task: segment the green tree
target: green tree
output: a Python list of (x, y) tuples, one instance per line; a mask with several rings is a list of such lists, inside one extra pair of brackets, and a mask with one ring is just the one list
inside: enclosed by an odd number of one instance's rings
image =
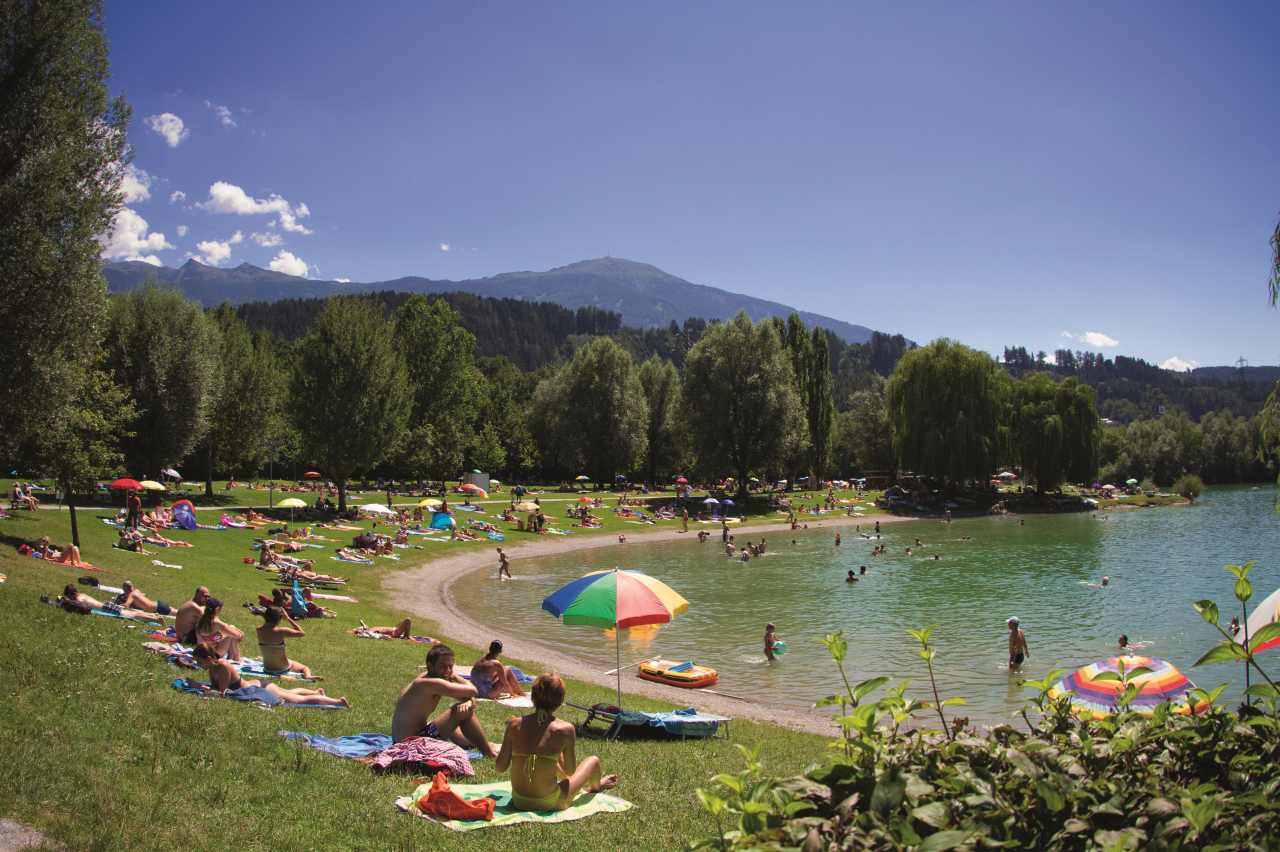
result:
[(124, 465), (124, 456), (120, 449), (120, 441), (133, 436), (128, 427), (136, 417), (136, 411), (125, 390), (114, 382), (111, 375), (99, 367), (105, 357), (99, 352), (88, 370), (87, 380), (82, 383), (80, 392), (72, 402), (69, 415), (54, 422), (49, 430), (40, 436), (39, 446), (32, 456), (41, 460), (54, 474), (58, 481), (68, 493), (90, 493), (100, 479), (114, 478)]
[(196, 302), (189, 301), (175, 288), (159, 285), (150, 277), (141, 286), (127, 293), (113, 295), (108, 305), (108, 329), (104, 344), (106, 365), (135, 401), (138, 415), (132, 426), (133, 435), (122, 442), (127, 470), (139, 478), (157, 477), (162, 467), (178, 463), (206, 437), (219, 392), (219, 341), (217, 327)]
[(602, 337), (593, 340), (576, 352), (572, 361), (538, 386), (532, 401), (531, 414), (543, 439), (541, 447), (543, 457), (557, 460), (559, 473), (582, 469), (596, 482), (611, 482), (615, 473), (632, 467), (646, 449), (647, 406), (637, 373), (629, 354), (610, 338)]
[(809, 474), (826, 478), (829, 473), (834, 442), (835, 424), (835, 411), (833, 397), (834, 379), (831, 369), (827, 331), (816, 326), (812, 332), (810, 351), (810, 364), (807, 377), (806, 412), (809, 440)]
[(78, 403), (100, 395), (91, 370), (102, 334), (107, 295), (96, 237), (108, 230), (121, 204), (120, 182), (131, 154), (126, 137), (130, 111), (122, 95), (112, 99), (108, 90), (109, 64), (100, 3), (93, 0), (58, 0), (51, 2), (0, 0), (0, 234), (4, 234), (0, 262), (0, 327), (5, 328), (5, 350), (0, 362), (0, 384), (5, 390), (5, 404), (0, 409), (0, 446), (11, 453), (20, 444), (29, 444), (83, 407)]
[(1027, 375), (1012, 384), (1012, 408), (1009, 426), (1011, 456), (1041, 492), (1055, 488), (1063, 481), (1092, 482), (1098, 471), (1099, 455), (1102, 442), (1102, 424), (1096, 412), (1096, 397), (1091, 387), (1079, 384), (1073, 376), (1056, 383), (1048, 373), (1038, 372)]
[[(503, 450), (505, 470), (519, 478), (526, 476), (540, 463), (540, 456), (525, 417), (525, 410), (532, 398), (533, 376), (525, 377), (506, 356), (494, 356), (477, 359), (476, 366), (480, 374), (479, 394), (481, 402), (477, 417), (477, 432), (492, 428)], [(494, 473), (503, 468), (494, 467)]]
[(679, 377), (674, 365), (655, 354), (640, 365), (638, 375), (647, 405), (647, 414), (645, 464), (644, 476), (649, 483), (656, 482), (658, 473), (671, 473), (682, 452), (677, 414), (680, 392)]
[(340, 510), (346, 509), (346, 484), (357, 471), (369, 469), (380, 462), (401, 442), (413, 402), (404, 363), (394, 343), (390, 327), (371, 303), (351, 297), (336, 297), (329, 299), (311, 331), (299, 344), (291, 394), (294, 420), (307, 451), (323, 473), (338, 484)]
[(889, 380), (887, 403), (895, 453), (901, 466), (928, 476), (945, 477), (954, 482), (985, 481), (993, 471), (1007, 442), (1007, 428), (1002, 425), (1002, 416), (1008, 403), (1009, 377), (989, 355), (943, 338), (904, 354)]
[(868, 373), (868, 387), (850, 395), (847, 411), (838, 415), (834, 453), (837, 466), (841, 474), (851, 474), (856, 471), (866, 472), (892, 469), (894, 461), (891, 435), (886, 405), (887, 380), (877, 374)]
[(479, 406), (478, 375), (474, 367), (475, 337), (462, 326), (462, 316), (441, 298), (430, 304), (422, 294), (413, 294), (396, 313), (393, 330), (395, 343), (404, 360), (413, 394), (409, 428), (400, 454), (402, 473), (416, 477), (431, 476), (461, 468), (476, 437), (473, 427)]
[(209, 312), (209, 317), (219, 333), (219, 348), (216, 360), (218, 392), (210, 417), (210, 427), (203, 441), (206, 493), (213, 493), (214, 468), (251, 464), (264, 454), (268, 440), (278, 435), (283, 377), (277, 364), (271, 342), (264, 337), (254, 338), (228, 301)]
[(802, 450), (806, 442), (806, 425), (796, 388), (795, 375), (786, 345), (771, 322), (756, 324), (741, 310), (730, 322), (708, 325), (698, 343), (687, 354), (681, 397), (681, 417), (702, 470), (732, 472), (743, 491), (753, 472), (763, 469), (767, 462), (788, 457)]

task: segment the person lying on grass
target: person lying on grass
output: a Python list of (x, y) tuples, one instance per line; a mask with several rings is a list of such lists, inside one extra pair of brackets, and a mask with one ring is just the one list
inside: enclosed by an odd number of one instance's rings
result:
[(122, 607), (114, 602), (101, 602), (78, 591), (75, 584), (68, 583), (64, 588), (63, 598), (69, 601), (86, 604), (96, 609), (165, 626), (164, 618), (156, 614), (135, 609)]
[(121, 606), (164, 616), (170, 615), (174, 612), (170, 605), (161, 600), (151, 600), (140, 591), (135, 588), (131, 581), (126, 580), (122, 585), (122, 592), (116, 598), (115, 602)]
[(263, 545), (259, 562), (260, 567), (273, 568), (282, 571), (287, 568), (300, 568), (308, 570), (314, 567), (314, 560), (302, 560), (276, 553), (271, 547)]
[(207, 588), (199, 587), (194, 598), (180, 606), (175, 625), (175, 633), (182, 644), (192, 646), (200, 642), (210, 643), (218, 653), (236, 661), (241, 661), (240, 644), (244, 634), (233, 626), (222, 621), (219, 616), (223, 603), (209, 594)]
[(487, 654), (477, 660), (472, 668), (471, 683), (477, 688), (477, 698), (500, 698), (504, 693), (513, 697), (525, 696), (524, 692), (511, 668), (501, 663), (498, 658), (503, 648), (501, 641), (495, 639), (491, 643)]
[(153, 531), (152, 535), (143, 535), (142, 540), (146, 543), (166, 547), (170, 547), (174, 546), (181, 547), (194, 547), (191, 543), (183, 541), (169, 539), (159, 533)]
[(406, 639), (412, 637), (411, 628), (412, 624), (410, 618), (407, 617), (394, 627), (376, 626), (370, 627), (360, 620), (360, 628), (347, 631), (348, 634), (367, 633), (378, 634), (393, 639)]
[(143, 537), (141, 533), (135, 530), (123, 529), (119, 529), (119, 540), (116, 546), (120, 549), (142, 554), (147, 555), (154, 555), (156, 552), (146, 551), (143, 547)]
[[(446, 644), (432, 646), (426, 657), (426, 671), (409, 683), (399, 695), (393, 714), (392, 725), (392, 739), (397, 743), (416, 735), (443, 741), (450, 741), (464, 748), (475, 748), (485, 755), (496, 757), (499, 751), (488, 740), (474, 712), (476, 688), (453, 672), (455, 653)], [(455, 703), (433, 719), (441, 698), (453, 699)]]
[(70, 544), (60, 551), (51, 545), (49, 537), (44, 535), (37, 543), (35, 549), (46, 560), (64, 564), (70, 564), (76, 567), (80, 567), (86, 564), (82, 560), (79, 548), (75, 544)]
[(479, 536), (471, 532), (460, 527), (455, 526), (452, 531), (451, 540), (459, 540), (476, 541), (481, 540)]
[[(305, 665), (288, 657), (285, 645), (287, 637), (305, 637), (305, 633), (283, 607), (272, 605), (267, 607), (263, 617), (265, 623), (257, 628), (256, 632), (264, 669), (269, 672), (275, 673), (296, 672), (307, 678), (313, 677), (311, 670)], [(280, 624), (282, 619), (287, 619), (292, 627), (285, 627)], [(324, 677), (313, 676), (319, 681)]]
[(345, 584), (349, 578), (343, 578), (315, 572), (303, 567), (283, 566), (279, 572), (281, 579), (303, 581), (313, 583)]
[(254, 686), (262, 688), (289, 704), (313, 704), (351, 706), (346, 697), (334, 698), (325, 695), (324, 690), (301, 688), (285, 689), (270, 681), (266, 682), (257, 679), (245, 678), (209, 644), (201, 642), (195, 648), (192, 654), (194, 661), (199, 668), (209, 672), (211, 687), (204, 687), (188, 678), (185, 682), (189, 688), (199, 688), (206, 692), (225, 694), (245, 686)]
[(511, 771), (512, 807), (529, 811), (562, 811), (568, 809), (580, 791), (594, 793), (614, 787), (618, 782), (617, 774), (602, 777), (599, 757), (591, 756), (578, 763), (575, 750), (576, 732), (573, 724), (555, 718), (554, 713), (564, 702), (566, 688), (561, 678), (551, 672), (538, 675), (531, 689), (531, 698), (536, 709), (533, 714), (510, 718), (496, 762), (498, 772)]

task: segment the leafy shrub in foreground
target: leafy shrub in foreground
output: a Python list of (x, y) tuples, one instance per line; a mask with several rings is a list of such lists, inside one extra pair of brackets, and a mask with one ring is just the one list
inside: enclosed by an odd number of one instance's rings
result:
[[(1262, 700), (1266, 713), (1249, 706), (1234, 714), (1214, 705), (1224, 687), (1198, 694), (1212, 709), (1198, 716), (1175, 715), (1165, 703), (1148, 718), (1126, 709), (1139, 688), (1129, 682), (1140, 670), (1117, 676), (1119, 713), (1098, 721), (1080, 721), (1071, 715), (1068, 698), (1049, 699), (1047, 690), (1064, 672), (1057, 671), (1025, 684), (1039, 692), (1030, 700), (1041, 716), (1025, 733), (1004, 724), (982, 737), (956, 729), (929, 730), (900, 728), (926, 706), (903, 698), (905, 683), (874, 703), (863, 700), (887, 679), (865, 681), (819, 703), (839, 706), (843, 737), (832, 743), (835, 759), (800, 776), (778, 779), (765, 776), (756, 750), (742, 749), (748, 766), (736, 775), (717, 775), (715, 790), (699, 789), (698, 796), (719, 825), (719, 836), (693, 844), (693, 849), (912, 850), (931, 852), (954, 849), (1119, 850), (1280, 850), (1280, 744), (1276, 686), (1253, 660), (1253, 651), (1280, 632), (1278, 624), (1252, 636), (1246, 648), (1228, 636), (1196, 665), (1227, 659), (1242, 659), (1266, 679), (1246, 693)], [(1236, 574), (1236, 596), (1243, 606), (1252, 592), (1246, 577), (1251, 565), (1227, 567)], [(836, 633), (824, 639), (843, 677), (844, 640)], [(1195, 606), (1217, 628), (1217, 605), (1203, 600)], [(928, 630), (914, 633), (927, 663), (932, 661)], [(935, 711), (942, 712), (935, 685)]]

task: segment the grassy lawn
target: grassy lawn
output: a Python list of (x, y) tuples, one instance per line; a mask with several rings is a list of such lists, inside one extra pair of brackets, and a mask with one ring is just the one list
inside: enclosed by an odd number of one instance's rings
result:
[[(600, 755), (606, 771), (620, 773), (618, 794), (638, 805), (633, 811), (549, 827), (530, 824), (459, 835), (394, 810), (393, 799), (412, 790), (412, 777), (377, 777), (364, 765), (311, 750), (277, 736), (280, 729), (330, 735), (388, 731), (395, 698), (423, 664), (427, 645), (361, 639), (345, 634), (362, 618), (370, 624), (392, 624), (404, 615), (386, 609), (379, 587), (383, 572), (402, 570), (460, 547), (487, 547), (492, 542), (427, 544), (428, 551), (402, 550), (403, 560), (369, 566), (329, 561), (335, 542), (301, 555), (318, 558), (317, 569), (352, 576), (348, 591), (360, 604), (333, 603), (339, 618), (300, 622), (309, 635), (289, 643), (290, 654), (326, 677), (326, 692), (349, 697), (354, 709), (326, 711), (278, 707), (268, 711), (222, 698), (207, 700), (173, 690), (168, 683), (182, 673), (140, 646), (142, 626), (107, 618), (73, 616), (38, 601), (88, 572), (17, 555), (15, 545), (46, 534), (59, 546), (70, 540), (68, 512), (43, 510), (0, 521), (0, 641), (0, 713), (7, 736), (0, 738), (0, 811), (75, 849), (309, 849), (421, 849), (551, 847), (567, 850), (613, 848), (670, 850), (715, 832), (714, 821), (699, 807), (693, 790), (718, 772), (740, 769), (739, 753), (724, 740), (652, 743), (584, 741), (578, 753)], [(162, 549), (155, 558), (111, 549), (117, 531), (99, 521), (113, 510), (87, 506), (77, 511), (84, 558), (101, 569), (100, 582), (117, 587), (128, 578), (148, 595), (178, 605), (201, 583), (226, 603), (223, 618), (246, 632), (245, 656), (258, 656), (251, 629), (261, 622), (240, 605), (273, 587), (269, 575), (243, 563), (257, 531), (168, 531), (168, 537), (191, 541), (196, 547)], [(732, 725), (733, 743), (763, 742), (762, 756), (772, 772), (793, 774), (824, 757), (826, 739), (740, 720)], [(611, 699), (610, 689), (569, 681), (569, 700), (583, 705)], [(486, 731), (499, 737), (510, 709), (483, 702), (478, 712)], [(578, 495), (541, 495), (546, 512), (568, 527), (563, 508)], [(605, 528), (585, 535), (635, 534), (643, 528), (621, 522), (605, 509)], [(235, 490), (225, 504), (265, 506), (266, 491)], [(449, 640), (449, 625), (415, 622), (414, 632)], [(492, 761), (476, 762), (477, 782), (497, 780)], [(473, 663), (480, 650), (455, 644), (460, 663)], [(668, 705), (634, 697), (627, 703), (639, 709), (671, 709)], [(197, 511), (200, 523), (216, 523), (217, 511)], [(183, 566), (182, 570), (150, 565), (152, 558)], [(527, 671), (541, 671), (536, 661), (515, 661)], [(506, 497), (485, 502), (492, 509), (506, 504)], [(349, 542), (350, 533), (320, 533)], [(510, 532), (506, 540), (513, 544), (526, 534)]]

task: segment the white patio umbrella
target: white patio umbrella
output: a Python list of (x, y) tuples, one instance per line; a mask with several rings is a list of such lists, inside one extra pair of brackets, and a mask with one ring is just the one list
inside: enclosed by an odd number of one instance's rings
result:
[(367, 504), (360, 507), (360, 511), (365, 513), (385, 515), (395, 515), (394, 511), (383, 505), (379, 504)]

